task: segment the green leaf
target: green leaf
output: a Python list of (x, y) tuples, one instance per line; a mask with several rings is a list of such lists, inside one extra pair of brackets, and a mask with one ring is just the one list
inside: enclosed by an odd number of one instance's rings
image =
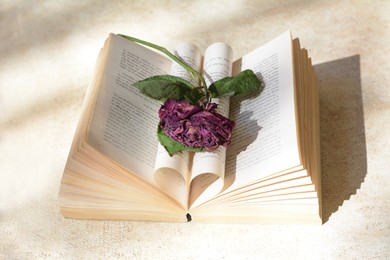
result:
[(209, 90), (214, 98), (219, 97), (225, 96), (229, 96), (242, 95), (255, 92), (257, 91), (260, 92), (264, 85), (263, 81), (256, 76), (252, 70), (244, 70), (234, 77), (226, 77), (214, 82), (209, 86)]
[(188, 147), (178, 142), (166, 135), (164, 131), (159, 124), (158, 126), (157, 135), (158, 139), (160, 142), (164, 147), (170, 156), (172, 156), (176, 153), (181, 151), (198, 152), (204, 151), (204, 149), (200, 148), (198, 148)]
[(154, 99), (163, 101), (167, 99), (184, 100), (186, 96), (188, 96), (191, 92), (194, 87), (190, 82), (181, 78), (175, 76), (169, 75), (159, 75), (157, 76), (153, 76), (135, 83), (133, 85), (137, 88), (144, 94)]

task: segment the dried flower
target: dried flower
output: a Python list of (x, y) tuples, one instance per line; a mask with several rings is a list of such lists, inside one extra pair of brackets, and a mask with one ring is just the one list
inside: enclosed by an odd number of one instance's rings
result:
[(204, 78), (200, 72), (194, 69), (179, 58), (162, 47), (130, 36), (120, 35), (129, 40), (155, 49), (162, 52), (184, 68), (191, 74), (194, 79), (199, 80), (200, 86), (195, 86), (190, 82), (174, 75), (156, 75), (134, 83), (134, 85), (142, 93), (151, 98), (165, 102), (162, 106), (159, 111), (160, 122), (157, 131), (157, 138), (171, 156), (177, 152), (184, 150), (194, 152), (205, 151), (213, 151), (221, 145), (226, 147), (231, 141), (232, 130), (235, 123), (215, 111), (217, 104), (211, 102), (212, 98), (217, 98), (225, 96), (234, 96), (260, 92), (264, 86), (263, 81), (259, 79), (253, 71), (248, 69), (242, 71), (234, 77), (225, 77), (214, 82), (207, 86)]
[(221, 145), (226, 147), (231, 141), (232, 131), (235, 123), (227, 118), (216, 112), (217, 104), (208, 102), (206, 106), (192, 105), (188, 102), (169, 99), (161, 106), (159, 112), (160, 122), (160, 126), (164, 131), (166, 135), (188, 147), (199, 148), (204, 148), (208, 151), (213, 151)]

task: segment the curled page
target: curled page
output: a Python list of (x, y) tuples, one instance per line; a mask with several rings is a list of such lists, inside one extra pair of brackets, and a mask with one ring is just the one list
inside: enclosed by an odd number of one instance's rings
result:
[[(220, 146), (216, 151), (210, 152), (196, 153), (193, 160), (193, 163), (191, 179), (191, 189), (189, 201), (189, 206), (194, 207), (218, 194), (222, 189), (224, 185), (226, 151), (225, 147)], [(203, 75), (208, 85), (218, 80), (231, 75), (232, 71), (233, 52), (230, 46), (221, 42), (217, 42), (208, 47), (205, 53), (203, 68)], [(218, 104), (217, 112), (226, 117), (229, 117), (229, 103), (230, 101), (228, 97), (222, 97), (211, 101)]]
[(157, 110), (159, 106), (158, 102), (142, 95), (136, 88), (132, 87), (133, 83), (148, 77), (168, 73), (172, 62), (167, 58), (151, 50), (118, 36), (111, 35), (109, 52), (104, 70), (101, 75), (101, 80), (86, 136), (87, 143), (114, 162), (120, 165), (133, 174), (154, 185), (153, 170), (157, 145), (155, 127), (158, 122)]
[[(188, 198), (190, 174), (190, 155), (186, 150), (175, 154), (171, 157), (167, 152), (163, 146), (160, 143), (158, 146), (154, 174), (154, 178), (159, 187), (165, 192), (175, 199), (186, 208), (188, 204)], [(201, 53), (197, 46), (190, 43), (180, 43), (175, 50), (175, 55), (179, 57), (193, 68), (199, 71), (201, 63)], [(175, 62), (173, 62), (170, 74), (176, 76), (180, 77), (189, 81), (194, 85), (197, 86), (198, 84), (197, 80), (192, 77), (183, 67)]]
[(237, 124), (232, 136), (232, 142), (228, 150), (226, 162), (225, 188), (224, 193), (226, 193), (277, 173), (302, 167), (298, 143), (296, 109), (294, 77), (292, 43), (290, 32), (286, 32), (273, 40), (234, 62), (233, 69), (233, 76), (246, 69), (252, 69), (254, 73), (264, 79), (265, 87), (262, 93), (249, 99), (242, 100), (243, 97), (232, 97), (230, 116)]

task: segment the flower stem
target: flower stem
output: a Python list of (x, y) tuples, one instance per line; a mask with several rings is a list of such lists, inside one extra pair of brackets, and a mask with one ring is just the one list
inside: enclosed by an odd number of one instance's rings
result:
[(207, 102), (209, 102), (210, 98), (209, 96), (209, 92), (207, 88), (207, 85), (203, 77), (199, 72), (188, 65), (176, 56), (163, 47), (155, 44), (126, 35), (118, 34), (118, 35), (123, 37), (129, 40), (155, 49), (165, 54), (173, 60), (183, 67), (189, 72), (192, 77), (197, 78), (201, 80), (201, 85), (203, 85), (204, 90)]

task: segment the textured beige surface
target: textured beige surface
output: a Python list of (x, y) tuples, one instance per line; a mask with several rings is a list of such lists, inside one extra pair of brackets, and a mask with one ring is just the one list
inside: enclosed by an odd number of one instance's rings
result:
[[(390, 1), (224, 1), (132, 1), (30, 1), (3, 1), (0, 7), (0, 259), (11, 259), (91, 259), (95, 258), (162, 259), (298, 259), (390, 259), (390, 51)], [(91, 75), (97, 54), (109, 32), (122, 33), (152, 41), (171, 49), (180, 40), (192, 41), (202, 49), (214, 41), (225, 41), (233, 47), (237, 58), (287, 30), (300, 37), (302, 45), (309, 50), (319, 78), (321, 101), (321, 133), (325, 224), (321, 226), (269, 225), (209, 225), (194, 223), (178, 224), (131, 222), (87, 221), (63, 219), (58, 210), (58, 192), (62, 172), (79, 115), (86, 88)]]

